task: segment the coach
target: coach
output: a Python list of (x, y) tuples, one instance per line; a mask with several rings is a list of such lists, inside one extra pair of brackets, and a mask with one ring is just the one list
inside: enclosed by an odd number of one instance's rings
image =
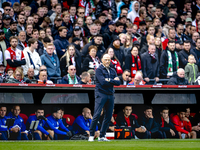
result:
[(92, 122), (90, 128), (90, 136), (88, 141), (94, 141), (94, 133), (96, 129), (96, 126), (101, 114), (102, 108), (104, 108), (104, 118), (102, 126), (100, 132), (100, 137), (97, 139), (100, 141), (109, 141), (107, 140), (109, 139), (105, 138), (105, 134), (112, 116), (112, 114), (114, 106), (114, 95), (113, 97), (114, 91), (113, 86), (115, 85), (119, 86), (120, 84), (120, 82), (116, 72), (114, 69), (109, 67), (110, 65), (111, 59), (109, 55), (108, 54), (104, 54), (102, 58), (102, 63), (96, 70), (96, 79), (95, 98), (95, 103), (94, 114)]

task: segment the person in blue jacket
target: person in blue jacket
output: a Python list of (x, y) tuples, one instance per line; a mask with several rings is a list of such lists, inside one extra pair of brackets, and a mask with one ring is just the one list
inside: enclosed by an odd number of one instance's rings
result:
[[(45, 124), (46, 128), (54, 131), (54, 138), (55, 140), (68, 139), (72, 136), (72, 132), (68, 130), (69, 129), (65, 127), (61, 119), (61, 108), (57, 107), (54, 107), (53, 110), (52, 116), (51, 114), (48, 118), (47, 116), (47, 118), (51, 123), (53, 126), (53, 128), (51, 127), (47, 124)], [(59, 130), (60, 127), (63, 131)]]
[(20, 108), (20, 106), (19, 105), (15, 105), (13, 108), (13, 113), (12, 113), (8, 116), (6, 117), (15, 119), (13, 126), (12, 125), (9, 129), (10, 133), (10, 139), (13, 140), (28, 140), (28, 136), (27, 136), (28, 134), (26, 130), (26, 127), (23, 120), (19, 115), (21, 111)]
[(41, 60), (42, 64), (46, 66), (47, 68), (47, 73), (49, 77), (59, 77), (61, 76), (60, 63), (60, 62), (57, 55), (54, 52), (54, 45), (52, 43), (48, 43), (46, 49), (47, 53), (42, 55), (41, 58)]
[[(75, 134), (81, 134), (88, 135), (89, 137), (90, 133), (90, 127), (92, 120), (91, 110), (90, 109), (85, 107), (82, 111), (82, 115), (78, 116), (75, 120), (72, 126), (73, 128), (73, 132), (74, 130)], [(96, 126), (95, 135), (94, 134), (94, 139), (99, 137), (99, 131), (96, 130), (98, 130), (98, 126)]]
[(35, 111), (35, 115), (31, 116), (30, 115), (26, 123), (26, 128), (29, 132), (30, 130), (30, 126), (32, 122), (33, 121), (37, 121), (38, 119), (39, 123), (37, 129), (35, 131), (31, 131), (33, 136), (34, 140), (40, 140), (44, 138), (47, 138), (45, 139), (49, 140), (51, 139), (52, 141), (54, 134), (54, 132), (50, 130), (45, 130), (44, 127), (46, 123), (53, 128), (53, 126), (50, 121), (47, 120), (44, 116), (44, 109), (42, 108), (37, 108), (36, 113)]
[(8, 140), (8, 134), (7, 130), (8, 132), (8, 126), (7, 128), (6, 123), (7, 117), (6, 116), (7, 108), (5, 106), (1, 106), (0, 109), (0, 140)]
[(111, 59), (110, 55), (106, 54), (104, 54), (102, 58), (102, 63), (96, 70), (96, 78), (95, 97), (95, 105), (93, 119), (90, 128), (90, 136), (88, 140), (89, 141), (94, 141), (94, 132), (95, 134), (97, 124), (99, 120), (102, 109), (103, 107), (104, 109), (104, 118), (102, 126), (100, 132), (100, 137), (97, 139), (100, 141), (107, 141), (109, 140), (105, 137), (106, 131), (109, 125), (110, 119), (111, 121), (112, 114), (114, 107), (114, 85), (118, 86), (120, 85), (120, 81), (115, 70), (116, 69), (110, 68)]
[(162, 131), (165, 138), (179, 138), (179, 134), (178, 134), (177, 130), (176, 130), (174, 125), (169, 117), (169, 108), (165, 107), (163, 108), (162, 109), (160, 113), (161, 115), (157, 120), (158, 124), (159, 122), (159, 127), (160, 131)]
[(160, 139), (164, 138), (163, 132), (161, 130), (160, 132), (159, 125), (156, 121), (153, 115), (153, 108), (151, 106), (147, 106), (145, 109), (144, 114), (143, 118), (142, 116), (139, 122), (142, 126), (144, 126), (149, 133), (149, 134), (151, 137), (152, 138), (160, 138)]

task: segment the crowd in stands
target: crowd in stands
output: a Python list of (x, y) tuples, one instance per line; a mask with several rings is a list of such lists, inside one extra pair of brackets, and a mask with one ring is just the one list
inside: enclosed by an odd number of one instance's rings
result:
[[(200, 63), (200, 0), (137, 0), (66, 0), (62, 1), (58, 0), (35, 0), (31, 1), (19, 0), (1, 0), (0, 6), (0, 83), (39, 83), (48, 84), (52, 83), (69, 84), (95, 84), (95, 71), (101, 64), (101, 59), (103, 54), (109, 54), (111, 58), (110, 67), (114, 68), (121, 80), (121, 84), (128, 85), (160, 84), (177, 85), (191, 85), (195, 84), (199, 85), (200, 81), (199, 75)], [(84, 82), (80, 79), (84, 78)]]
[[(68, 124), (66, 119), (70, 119), (65, 117), (64, 116), (64, 108), (54, 107), (51, 114), (44, 115), (44, 108), (40, 107), (36, 108), (35, 113), (31, 114), (30, 115), (27, 120), (23, 120), (23, 116), (21, 112), (19, 104), (14, 106), (8, 114), (7, 112), (7, 107), (2, 105), (0, 108), (0, 140), (70, 140), (85, 140), (89, 138), (90, 132), (90, 127), (92, 119), (91, 111), (88, 107), (83, 108), (82, 113), (74, 120), (69, 124)], [(160, 111), (155, 113), (151, 106), (146, 106), (144, 110), (144, 114), (136, 114), (132, 113), (132, 106), (126, 105), (119, 113), (111, 118), (107, 132), (113, 132), (121, 127), (131, 127), (131, 137), (135, 139), (148, 139), (152, 138), (157, 139), (175, 138), (177, 139), (196, 138), (200, 138), (200, 110), (192, 117), (190, 116), (190, 107), (178, 109), (175, 113), (168, 113), (170, 112), (169, 108), (165, 107), (161, 108)], [(94, 137), (98, 139), (104, 115), (103, 109), (96, 129)]]

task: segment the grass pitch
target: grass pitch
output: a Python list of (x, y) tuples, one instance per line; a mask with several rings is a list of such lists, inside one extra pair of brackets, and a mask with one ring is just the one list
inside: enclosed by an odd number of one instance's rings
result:
[(181, 140), (176, 139), (170, 140), (171, 139), (159, 140), (155, 140), (151, 139), (153, 140), (113, 140), (109, 142), (100, 142), (96, 141), (92, 142), (84, 141), (16, 141), (1, 141), (0, 144), (0, 150), (69, 150), (120, 150), (144, 150), (142, 149), (149, 150), (160, 150), (171, 149), (175, 150), (192, 149), (196, 150), (200, 149), (200, 139), (194, 140), (190, 139), (186, 140), (181, 139)]

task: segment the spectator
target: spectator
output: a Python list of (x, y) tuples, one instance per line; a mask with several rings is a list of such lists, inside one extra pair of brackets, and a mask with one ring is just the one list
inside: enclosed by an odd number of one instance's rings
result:
[(116, 37), (114, 36), (119, 36), (119, 34), (121, 34), (123, 32), (124, 28), (124, 24), (118, 21), (115, 23), (115, 27), (116, 26), (114, 31), (112, 35), (112, 38)]
[(76, 18), (77, 20), (76, 9), (76, 5), (72, 4), (70, 7), (69, 11), (70, 15), (70, 19), (72, 23), (75, 23)]
[(65, 54), (66, 50), (66, 48), (69, 44), (68, 40), (66, 39), (67, 31), (66, 27), (60, 27), (58, 30), (59, 35), (57, 39), (53, 41), (55, 42), (54, 43), (58, 57), (59, 58), (60, 58)]
[(44, 117), (44, 110), (43, 108), (39, 108), (39, 106), (36, 110), (35, 115), (29, 116), (29, 117), (26, 123), (26, 129), (29, 130), (30, 130), (30, 126), (33, 120), (34, 121), (39, 121), (39, 123), (37, 129), (34, 131), (33, 131), (32, 135), (33, 133), (33, 139), (36, 140), (40, 140), (45, 139), (49, 140), (51, 139), (52, 141), (54, 134), (54, 132), (50, 130), (45, 130), (44, 128), (46, 123), (47, 124), (50, 126), (53, 126), (50, 121), (46, 120), (48, 119)]
[(33, 38), (31, 38), (30, 40), (29, 38), (28, 45), (30, 47), (28, 47), (23, 50), (25, 59), (26, 61), (26, 63), (23, 67), (22, 65), (23, 69), (24, 75), (28, 75), (27, 74), (29, 68), (33, 68), (34, 70), (34, 74), (36, 77), (39, 73), (39, 68), (41, 65), (41, 60), (39, 55), (36, 51), (36, 50), (38, 47), (38, 43), (37, 39)]
[[(75, 120), (72, 126), (73, 126), (73, 130), (75, 133), (76, 134), (81, 134), (85, 135), (85, 133), (88, 137), (90, 134), (90, 127), (92, 119), (91, 110), (89, 108), (85, 107), (82, 111), (82, 115), (78, 116)], [(96, 127), (96, 131), (94, 137), (94, 138), (98, 138), (100, 134), (99, 130), (98, 132), (98, 127)]]
[(173, 28), (169, 29), (168, 39), (167, 37), (162, 43), (163, 47), (163, 50), (166, 50), (168, 41), (170, 41), (168, 40), (177, 41), (176, 37), (176, 33), (174, 28)]
[(139, 18), (139, 14), (140, 6), (139, 2), (136, 1), (132, 3), (132, 11), (128, 13), (127, 19), (128, 17), (130, 19), (133, 24), (135, 20), (138, 16)]
[(96, 35), (92, 41), (85, 45), (85, 46), (82, 50), (82, 60), (84, 60), (84, 59), (87, 55), (89, 53), (88, 48), (92, 45), (96, 46), (98, 50), (97, 49), (97, 54), (96, 54), (100, 60), (101, 56), (105, 53), (105, 48), (102, 42), (103, 40), (103, 39), (102, 35), (98, 34), (99, 35)]
[(4, 33), (7, 33), (10, 27), (11, 21), (11, 17), (8, 15), (4, 14), (3, 19), (2, 17), (3, 25), (3, 29)]
[(134, 81), (129, 82), (128, 86), (129, 85), (144, 85), (145, 83), (143, 80), (143, 75), (141, 71), (137, 71), (135, 76), (133, 80)]
[(8, 83), (30, 83), (30, 80), (28, 78), (24, 77), (23, 70), (21, 67), (17, 67), (14, 72), (13, 75), (13, 77), (10, 77), (7, 82)]
[(159, 124), (156, 121), (153, 115), (153, 108), (149, 106), (148, 105), (145, 109), (143, 117), (140, 119), (139, 123), (146, 128), (147, 131), (151, 138), (160, 138), (160, 139), (164, 138), (163, 133), (159, 128)]
[(187, 38), (183, 33), (184, 33), (184, 28), (183, 24), (178, 24), (176, 30), (177, 30), (176, 35), (177, 39), (183, 42), (188, 39)]
[[(54, 131), (54, 139), (57, 140), (62, 140), (60, 139), (64, 140), (63, 139), (65, 140), (69, 139), (72, 135), (71, 131), (68, 130), (64, 125), (61, 119), (61, 109), (57, 107), (54, 107), (53, 110), (52, 115), (51, 115), (48, 117), (47, 118), (51, 123), (53, 126), (53, 130), (52, 128), (52, 127), (46, 124), (46, 126), (45, 124), (46, 129), (52, 130)], [(61, 128), (63, 130), (65, 131), (58, 130), (58, 128)]]
[(47, 46), (46, 51), (47, 53), (42, 55), (41, 58), (41, 60), (42, 64), (46, 66), (47, 68), (47, 72), (49, 77), (60, 77), (61, 75), (60, 67), (60, 63), (57, 55), (55, 54), (54, 53), (54, 48), (55, 48), (53, 44), (52, 43), (48, 43)]
[(77, 51), (77, 53), (81, 53), (80, 50), (81, 52), (80, 39), (75, 37), (74, 39), (73, 37), (72, 43), (75, 47), (75, 48)]
[[(164, 25), (164, 24), (166, 20), (166, 16), (163, 12), (163, 7), (161, 5), (157, 5), (155, 11), (155, 16), (159, 21), (160, 25)], [(165, 26), (167, 26), (166, 24)]]
[(164, 35), (168, 38), (169, 37), (168, 32), (169, 34), (169, 29), (176, 27), (175, 26), (175, 18), (173, 17), (168, 17), (167, 24), (166, 23), (163, 27), (163, 31)]
[(160, 113), (162, 115), (158, 118), (157, 122), (159, 123), (160, 127), (160, 129), (163, 133), (166, 139), (167, 138), (179, 138), (179, 135), (177, 131), (176, 130), (174, 125), (169, 117), (169, 109), (166, 107), (162, 108), (162, 109)]
[(197, 48), (193, 49), (196, 55), (198, 60), (200, 60), (200, 38), (197, 38), (196, 43), (196, 47)]
[(2, 105), (1, 107), (0, 105), (0, 134), (1, 132), (0, 136), (0, 140), (8, 140), (8, 132), (7, 131), (9, 130), (7, 126), (6, 127), (6, 123), (7, 117), (6, 116), (7, 108), (6, 107)]
[(89, 54), (87, 55), (83, 61), (82, 72), (84, 71), (88, 71), (89, 69), (93, 69), (95, 70), (99, 67), (100, 63), (100, 59), (98, 58), (97, 53), (98, 50), (96, 46), (92, 45), (90, 46), (89, 46), (88, 50)]
[(62, 84), (79, 84), (77, 83), (81, 80), (80, 79), (76, 74), (76, 70), (75, 66), (71, 65), (68, 67), (68, 74), (63, 77), (61, 83)]
[(196, 137), (196, 132), (194, 131), (192, 131), (192, 127), (191, 123), (187, 117), (185, 116), (186, 110), (184, 109), (179, 109), (179, 111), (177, 111), (177, 115), (173, 116), (172, 121), (174, 124), (176, 129), (179, 133), (179, 137), (183, 139), (187, 138), (191, 138), (195, 139)]
[(105, 30), (103, 34), (103, 40), (105, 48), (107, 49), (110, 44), (112, 41), (112, 35), (115, 29), (115, 23), (112, 21), (111, 20), (108, 24), (108, 28), (106, 29)]
[(67, 50), (63, 56), (62, 56), (60, 60), (61, 76), (63, 76), (67, 74), (68, 67), (71, 65), (74, 65), (76, 67), (77, 73), (75, 73), (79, 76), (81, 73), (81, 54), (77, 51), (79, 50), (76, 50), (74, 45), (70, 44), (72, 45), (69, 45)]
[(150, 138), (150, 135), (146, 128), (144, 126), (140, 126), (138, 123), (137, 119), (135, 117), (132, 113), (132, 106), (125, 106), (123, 110), (123, 114), (122, 112), (117, 115), (116, 122), (118, 126), (132, 127), (131, 128), (132, 138), (135, 138), (146, 139)]
[(44, 17), (44, 19), (39, 27), (41, 28), (39, 29), (45, 30), (48, 26), (49, 28), (49, 26), (51, 22), (50, 18), (48, 17)]
[(29, 68), (27, 72), (27, 75), (24, 76), (30, 80), (34, 80), (31, 82), (35, 82), (33, 81), (37, 79), (35, 78), (34, 73), (34, 69), (33, 68)]
[(57, 4), (54, 6), (55, 10), (55, 11), (50, 17), (52, 23), (54, 24), (54, 21), (56, 17), (61, 16), (62, 9), (61, 4), (57, 3), (59, 4)]
[(187, 66), (188, 60), (188, 56), (191, 54), (193, 54), (196, 60), (195, 64), (199, 66), (199, 62), (196, 55), (192, 49), (191, 50), (191, 46), (190, 41), (186, 40), (185, 42), (184, 40), (184, 49), (178, 53), (179, 57), (180, 64), (180, 68), (185, 68), (186, 64)]
[(27, 46), (28, 42), (27, 44), (26, 37), (26, 32), (24, 31), (20, 31), (18, 37), (19, 41), (18, 39), (18, 43), (17, 47), (18, 49), (23, 51)]
[(7, 69), (12, 68), (13, 70), (17, 69), (15, 68), (18, 67), (22, 65), (25, 65), (26, 63), (24, 55), (22, 51), (17, 49), (18, 38), (14, 36), (13, 36), (11, 37), (10, 38), (10, 43), (11, 47), (10, 47), (5, 51), (4, 56), (7, 62), (7, 63), (6, 72), (7, 70)]
[(74, 31), (73, 30), (73, 26), (71, 22), (70, 21), (70, 14), (68, 12), (64, 12), (63, 14), (62, 12), (63, 21), (62, 26), (64, 26), (68, 28), (66, 29), (70, 32)]
[(58, 35), (60, 35), (59, 32), (59, 28), (62, 27), (62, 18), (60, 16), (56, 16), (56, 18), (54, 20), (54, 24), (52, 28), (51, 27), (52, 37), (53, 35), (54, 39), (58, 39), (59, 38)]
[(144, 77), (144, 78), (147, 83), (147, 84), (151, 84), (154, 82), (150, 82), (150, 79), (155, 79), (156, 82), (160, 81), (159, 80), (159, 62), (157, 54), (155, 52), (156, 48), (155, 50), (155, 45), (152, 44), (150, 45), (149, 46), (148, 52), (145, 52), (145, 53), (141, 55), (142, 65), (142, 70)]
[(196, 80), (197, 75), (199, 71), (198, 70), (198, 66), (194, 63), (196, 62), (195, 58), (191, 53), (188, 57), (188, 63), (185, 67), (185, 79), (187, 79), (190, 84), (193, 84)]
[(131, 53), (126, 56), (125, 63), (125, 69), (127, 69), (131, 71), (131, 78), (134, 78), (137, 71), (142, 69), (140, 56), (138, 55), (139, 51), (138, 53), (138, 48), (135, 46), (133, 46), (131, 50)]
[[(47, 15), (50, 16), (55, 12), (55, 5), (58, 4), (58, 0), (52, 0), (50, 1), (51, 5), (51, 10), (48, 11)], [(50, 9), (50, 8), (49, 7), (49, 9)]]
[(94, 37), (98, 34), (98, 26), (94, 23), (92, 24), (91, 25), (89, 31), (89, 33), (87, 37), (88, 38), (88, 42), (91, 42)]
[(11, 21), (10, 25), (10, 29), (8, 31), (5, 35), (5, 39), (8, 41), (10, 40), (8, 39), (12, 36), (18, 36), (17, 26), (17, 22), (15, 21)]
[(3, 55), (3, 60), (2, 60), (5, 67), (7, 65), (6, 58), (5, 60), (4, 54), (7, 48), (9, 48), (10, 43), (6, 40), (5, 39), (5, 35), (4, 31), (0, 29), (0, 49)]
[(27, 41), (31, 38), (32, 38), (33, 25), (31, 24), (27, 24), (25, 28), (26, 30), (26, 41)]
[(178, 72), (174, 72), (172, 77), (171, 77), (167, 83), (169, 85), (188, 85), (188, 81), (189, 80), (185, 79), (185, 73), (184, 69), (180, 68), (176, 71)]
[(167, 46), (168, 46), (166, 50), (162, 52), (162, 54), (160, 60), (160, 77), (163, 78), (168, 78), (172, 77), (173, 73), (173, 72), (177, 71), (177, 70), (179, 67), (179, 59), (178, 54), (175, 50), (175, 41), (169, 41)]
[(122, 85), (129, 85), (127, 84), (131, 81), (130, 70), (124, 70), (123, 74), (120, 76), (119, 77), (121, 86)]
[(92, 16), (87, 16), (86, 19), (85, 24), (83, 28), (84, 28), (85, 34), (86, 37), (90, 36), (90, 30), (91, 26), (93, 23)]
[(132, 39), (132, 33), (131, 35), (127, 34), (126, 36), (126, 40), (124, 44), (124, 54), (126, 58), (127, 54), (130, 54), (133, 44), (133, 41), (137, 41), (137, 39), (136, 38)]
[(198, 32), (194, 32), (192, 35), (191, 45), (191, 49), (195, 49), (196, 48), (196, 44), (197, 40), (199, 37), (199, 33)]
[(146, 16), (147, 18), (146, 10), (142, 9), (140, 9), (139, 12), (139, 17), (136, 17), (134, 21), (134, 25), (135, 23), (138, 27), (139, 29), (139, 24), (141, 21), (145, 21)]
[[(46, 70), (44, 69), (40, 69), (38, 82), (38, 84), (53, 84), (53, 82), (52, 81), (47, 79), (48, 75), (47, 77), (47, 68)], [(41, 68), (43, 66), (39, 67)]]
[(19, 105), (15, 105), (13, 108), (13, 113), (9, 114), (11, 115), (7, 117), (10, 118), (16, 119), (15, 120), (13, 126), (10, 127), (10, 139), (13, 140), (28, 140), (28, 138), (26, 132), (25, 133), (26, 128), (24, 124), (24, 123), (23, 119), (19, 116), (20, 112), (21, 112), (20, 107)]
[(25, 23), (25, 16), (20, 14), (19, 13), (17, 20), (18, 21), (17, 28), (18, 33), (21, 31), (25, 31), (25, 25), (24, 27)]
[(80, 84), (89, 84), (90, 80), (91, 80), (90, 75), (90, 73), (86, 72), (82, 72), (81, 76), (81, 80), (77, 83)]

